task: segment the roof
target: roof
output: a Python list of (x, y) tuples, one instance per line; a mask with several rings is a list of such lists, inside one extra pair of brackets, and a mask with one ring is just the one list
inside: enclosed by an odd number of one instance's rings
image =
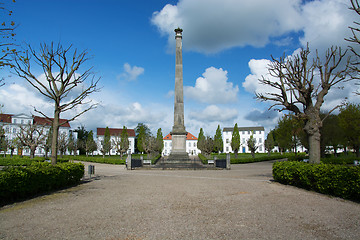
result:
[[(197, 138), (193, 135), (191, 133), (187, 132), (186, 140), (198, 140), (198, 138)], [(171, 134), (166, 135), (163, 139), (164, 140), (171, 140), (172, 138)]]
[[(123, 130), (124, 129), (114, 128), (109, 128), (110, 134), (112, 136), (120, 136)], [(97, 136), (103, 136), (105, 133), (105, 129), (107, 128), (97, 128)], [(127, 129), (128, 136), (131, 137), (135, 137), (135, 133), (134, 129)]]
[(11, 123), (11, 117), (14, 115), (10, 114), (0, 114), (0, 122)]
[[(238, 127), (238, 130), (241, 131), (264, 131), (264, 127), (260, 126), (256, 127)], [(233, 128), (226, 127), (228, 128), (225, 128), (224, 127), (223, 132), (230, 132), (228, 131), (232, 132), (234, 128), (232, 127)]]
[[(51, 122), (45, 118), (43, 117), (36, 116), (32, 116), (33, 118), (33, 122), (34, 124), (45, 125), (51, 125)], [(0, 122), (11, 123), (11, 118), (17, 115), (9, 114), (0, 114)], [(67, 119), (59, 119), (60, 124), (65, 123), (64, 125), (61, 125), (61, 127), (69, 127), (70, 129), (70, 125), (67, 121)], [(53, 121), (53, 118), (50, 118), (51, 121)]]
[[(47, 118), (36, 116), (34, 116), (34, 124), (43, 125), (49, 125), (50, 127), (52, 120), (53, 122), (53, 118), (50, 118), (51, 121), (50, 122)], [(69, 122), (65, 122), (68, 120), (66, 119), (59, 119), (60, 126), (63, 127), (69, 127), (70, 129), (70, 125)], [(64, 125), (61, 125), (62, 124)]]

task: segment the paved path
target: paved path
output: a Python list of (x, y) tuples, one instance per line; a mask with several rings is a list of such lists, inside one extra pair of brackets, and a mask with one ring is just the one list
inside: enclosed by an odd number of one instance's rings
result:
[(69, 189), (8, 206), (0, 208), (0, 239), (107, 239), (111, 240), (126, 239), (360, 239), (360, 204), (272, 182), (271, 162), (233, 165), (231, 170), (181, 170), (177, 171), (147, 170), (126, 171), (123, 166), (94, 164), (97, 177), (88, 182)]

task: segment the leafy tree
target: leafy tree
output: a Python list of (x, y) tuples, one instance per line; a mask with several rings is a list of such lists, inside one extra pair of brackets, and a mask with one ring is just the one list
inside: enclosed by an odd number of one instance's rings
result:
[(357, 157), (360, 157), (360, 151), (359, 153), (360, 145), (360, 104), (356, 104), (348, 103), (344, 108), (343, 106), (340, 110), (339, 117), (339, 124), (344, 133), (346, 139), (348, 140), (355, 152)]
[(114, 137), (116, 138), (112, 139), (112, 144), (116, 149), (117, 153), (119, 153), (121, 157), (122, 157), (125, 152), (129, 149), (129, 144), (127, 128), (124, 126), (122, 131), (120, 135)]
[(272, 150), (274, 149), (275, 144), (273, 134), (274, 136), (274, 130), (271, 130), (268, 134), (266, 139), (265, 142), (265, 148), (268, 153), (268, 155), (270, 155)]
[(205, 145), (205, 141), (206, 139), (202, 128), (200, 128), (200, 131), (198, 137), (197, 146), (199, 150), (204, 151)]
[(231, 141), (231, 147), (235, 154), (235, 158), (237, 158), (239, 149), (240, 147), (240, 136), (237, 123), (236, 123), (234, 127)]
[(137, 150), (139, 152), (145, 152), (144, 146), (144, 142), (145, 142), (147, 137), (151, 136), (151, 134), (150, 130), (146, 125), (142, 123), (138, 123), (137, 127), (135, 129), (136, 136), (135, 139)]
[(247, 141), (247, 145), (249, 149), (251, 152), (252, 157), (255, 158), (255, 152), (258, 148), (258, 146), (256, 146), (256, 141), (254, 137), (253, 138), (253, 134), (252, 133), (250, 137)]
[(145, 153), (147, 153), (148, 160), (149, 158), (150, 160), (150, 156), (153, 152), (157, 152), (158, 150), (158, 144), (157, 140), (154, 136), (150, 135), (149, 135), (142, 141), (143, 145), (142, 148), (143, 148)]
[[(88, 52), (84, 51), (80, 53), (77, 49), (73, 50), (71, 46), (65, 48), (59, 44), (55, 47), (53, 43), (49, 44), (40, 44), (39, 52), (28, 45), (25, 49), (25, 57), (18, 54), (14, 54), (13, 68), (18, 76), (24, 79), (33, 87), (46, 98), (54, 103), (54, 113), (52, 118), (39, 109), (34, 108), (34, 111), (39, 113), (52, 123), (52, 137), (51, 162), (54, 166), (57, 162), (58, 137), (60, 126), (74, 120), (81, 115), (97, 106), (97, 104), (92, 104), (91, 100), (87, 101), (87, 97), (92, 93), (99, 91), (97, 86), (99, 79), (94, 81), (95, 76), (91, 71), (91, 67), (80, 72), (80, 67), (86, 64)], [(82, 108), (67, 121), (60, 123), (60, 114), (75, 109), (79, 109)], [(33, 66), (38, 65), (45, 72), (45, 81), (40, 77), (36, 77), (35, 71), (38, 69)], [(85, 81), (90, 78), (90, 81)]]
[(34, 158), (35, 152), (38, 146), (41, 146), (44, 142), (46, 137), (44, 133), (44, 128), (39, 126), (38, 125), (29, 123), (25, 126), (20, 126), (20, 130), (17, 134), (17, 136), (22, 145), (28, 147), (30, 150), (30, 158)]
[(104, 154), (103, 155), (104, 158), (106, 154), (110, 153), (111, 147), (112, 147), (111, 144), (110, 137), (111, 139), (110, 132), (110, 131), (108, 127), (106, 127), (105, 130), (104, 134), (104, 138), (101, 142), (101, 147), (100, 151)]
[(222, 132), (219, 124), (218, 126), (214, 137), (214, 151), (218, 153), (222, 152), (223, 150), (223, 145)]
[(202, 153), (207, 155), (209, 156), (213, 150), (214, 148), (215, 143), (213, 139), (209, 136), (206, 136), (205, 140), (204, 141), (203, 146)]
[(79, 154), (82, 155), (87, 154), (86, 148), (86, 144), (88, 137), (89, 133), (90, 132), (85, 129), (85, 126), (81, 125), (81, 126), (77, 128), (74, 132), (77, 132), (77, 142), (76, 144), (79, 150)]
[(160, 153), (161, 153), (164, 147), (164, 143), (163, 138), (162, 130), (160, 127), (157, 132), (156, 140), (157, 142), (157, 152)]
[(95, 141), (94, 140), (93, 133), (92, 129), (87, 135), (87, 138), (85, 143), (85, 147), (86, 155), (88, 156), (90, 152), (93, 156), (93, 152), (97, 150), (97, 145)]
[(340, 128), (339, 123), (339, 119), (338, 115), (330, 114), (325, 118), (323, 122), (323, 126), (321, 129), (321, 144), (322, 156), (324, 156), (326, 147), (331, 145), (334, 151), (334, 156), (337, 156), (337, 150), (344, 142), (344, 133), (342, 129)]
[(68, 150), (71, 156), (72, 153), (75, 157), (77, 149), (77, 144), (74, 138), (73, 132), (71, 130), (68, 138)]
[(348, 51), (342, 52), (340, 48), (332, 47), (326, 51), (324, 60), (317, 55), (312, 61), (309, 56), (310, 52), (309, 47), (305, 49), (301, 49), (299, 53), (291, 57), (282, 57), (279, 59), (272, 57), (272, 61), (269, 65), (268, 70), (270, 76), (277, 80), (263, 77), (258, 81), (262, 84), (271, 87), (274, 91), (266, 93), (256, 93), (256, 98), (265, 101), (270, 101), (274, 104), (269, 108), (278, 107), (277, 111), (288, 111), (292, 112), (299, 118), (304, 120), (304, 129), (307, 134), (310, 148), (309, 151), (309, 161), (312, 163), (320, 163), (320, 130), (322, 126), (322, 120), (320, 116), (321, 107), (325, 101), (325, 97), (331, 88), (347, 80), (347, 75), (350, 71), (349, 67), (349, 58), (346, 63), (345, 56)]
[(279, 149), (286, 150), (290, 150), (295, 152), (296, 154), (297, 148), (298, 144), (299, 146), (300, 140), (300, 135), (303, 131), (303, 127), (301, 123), (301, 120), (297, 118), (293, 115), (286, 115), (279, 119), (277, 127), (275, 129), (276, 138)]

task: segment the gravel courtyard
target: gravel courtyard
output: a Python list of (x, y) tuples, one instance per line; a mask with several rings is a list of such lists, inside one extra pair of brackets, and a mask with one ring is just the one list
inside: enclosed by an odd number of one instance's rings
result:
[(142, 170), (128, 171), (122, 166), (95, 164), (96, 178), (72, 188), (0, 208), (0, 239), (107, 239), (112, 240), (129, 239), (360, 239), (360, 204), (300, 189), (290, 186), (285, 186), (272, 181), (272, 161), (241, 165), (232, 165), (232, 170)]

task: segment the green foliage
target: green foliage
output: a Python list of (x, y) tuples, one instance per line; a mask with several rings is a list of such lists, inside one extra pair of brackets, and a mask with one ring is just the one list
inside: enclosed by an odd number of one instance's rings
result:
[[(46, 160), (46, 158), (42, 157), (37, 157), (31, 158), (28, 156), (22, 156), (14, 155), (13, 157), (9, 156), (4, 157), (0, 157), (0, 166), (28, 166), (32, 164), (32, 163), (41, 162), (45, 162)], [(70, 160), (63, 158), (61, 159), (59, 159), (58, 162), (67, 162)]]
[(360, 104), (347, 104), (346, 106), (340, 109), (339, 120), (339, 124), (344, 133), (345, 137), (353, 148), (355, 150), (357, 157), (360, 157), (360, 108)]
[(204, 164), (208, 164), (208, 158), (203, 155), (204, 154), (199, 153), (198, 156), (202, 162)]
[(144, 145), (147, 138), (151, 136), (151, 134), (150, 130), (146, 125), (142, 123), (138, 123), (137, 127), (135, 128), (136, 138), (135, 137), (137, 151), (141, 153), (141, 152), (145, 152)]
[(97, 145), (95, 141), (94, 140), (93, 136), (93, 132), (92, 130), (87, 134), (87, 138), (85, 142), (85, 152), (87, 155), (91, 153), (92, 153), (97, 150)]
[(157, 132), (156, 140), (157, 144), (156, 143), (157, 147), (156, 151), (160, 153), (160, 155), (164, 147), (164, 143), (163, 138), (162, 130), (160, 127)]
[(221, 125), (218, 125), (214, 138), (214, 152), (218, 153), (223, 151), (223, 145), (222, 132), (220, 126)]
[(303, 129), (304, 125), (303, 121), (302, 121), (293, 115), (286, 115), (279, 119), (278, 124), (274, 131), (276, 140), (278, 147), (282, 149), (283, 150), (290, 150), (295, 152), (296, 150), (297, 145), (299, 145), (301, 136), (304, 132)]
[(269, 154), (270, 154), (275, 145), (274, 140), (274, 130), (271, 130), (268, 134), (266, 139), (265, 142), (265, 148)]
[(202, 128), (200, 128), (200, 131), (198, 136), (197, 147), (199, 150), (203, 151), (205, 146), (205, 136)]
[(253, 133), (248, 140), (247, 143), (247, 145), (251, 152), (252, 157), (255, 158), (255, 151), (256, 151), (258, 147), (256, 146), (256, 142), (253, 136)]
[(77, 129), (73, 131), (76, 132), (77, 132), (77, 138), (78, 140), (77, 145), (81, 156), (87, 153), (86, 150), (86, 142), (88, 138), (88, 136), (90, 132), (86, 130), (84, 126), (82, 125)]
[(240, 136), (237, 124), (237, 122), (234, 127), (231, 141), (231, 147), (235, 154), (235, 156), (237, 156), (239, 148), (240, 148)]
[(119, 149), (122, 156), (129, 148), (129, 144), (127, 128), (124, 125), (123, 127), (123, 131), (122, 129), (121, 136), (120, 147)]
[(340, 165), (324, 164), (311, 164), (300, 162), (277, 162), (273, 164), (273, 174), (274, 180), (284, 184), (287, 184), (322, 193), (359, 201), (360, 199), (360, 167), (352, 167)]
[(0, 204), (2, 205), (17, 200), (33, 196), (37, 194), (45, 193), (49, 191), (55, 190), (70, 186), (78, 183), (84, 174), (84, 165), (80, 163), (59, 163), (54, 166), (49, 163), (41, 163), (37, 162), (25, 167), (12, 167), (6, 168), (2, 171), (0, 171)]

